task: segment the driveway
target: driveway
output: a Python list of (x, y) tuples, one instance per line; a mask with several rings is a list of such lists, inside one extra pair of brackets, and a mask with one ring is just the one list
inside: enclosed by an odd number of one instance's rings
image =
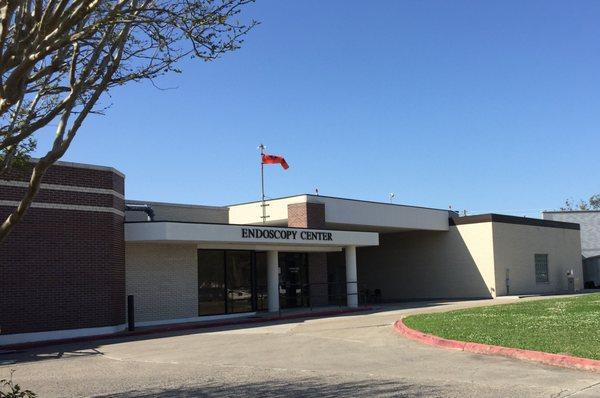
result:
[(269, 397), (280, 396), (293, 397), (392, 396), (487, 397), (600, 397), (600, 374), (557, 368), (505, 358), (479, 355), (427, 346), (405, 339), (394, 331), (392, 323), (405, 314), (509, 302), (511, 298), (462, 302), (417, 303), (382, 307), (370, 313), (308, 320), (222, 328), (149, 336), (135, 340), (106, 340), (92, 343), (57, 346), (14, 354), (0, 354), (0, 378), (7, 375), (10, 369), (15, 369), (15, 381), (45, 397), (87, 396), (130, 397), (214, 396), (223, 397), (236, 395)]

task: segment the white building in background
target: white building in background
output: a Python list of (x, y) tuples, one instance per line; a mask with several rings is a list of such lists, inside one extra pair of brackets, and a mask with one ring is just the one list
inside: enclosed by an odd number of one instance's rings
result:
[(543, 212), (543, 219), (575, 223), (579, 224), (581, 229), (581, 239), (583, 262), (584, 281), (589, 287), (600, 287), (600, 210), (590, 211), (549, 211)]

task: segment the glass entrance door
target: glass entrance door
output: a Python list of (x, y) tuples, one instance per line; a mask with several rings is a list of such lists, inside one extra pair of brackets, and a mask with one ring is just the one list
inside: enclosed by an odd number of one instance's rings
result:
[(306, 253), (280, 253), (279, 258), (280, 272), (280, 304), (281, 308), (290, 308), (305, 307), (309, 306), (308, 266)]

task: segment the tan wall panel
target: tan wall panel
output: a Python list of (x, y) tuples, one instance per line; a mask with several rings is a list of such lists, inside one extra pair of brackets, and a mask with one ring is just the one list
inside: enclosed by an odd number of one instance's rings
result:
[[(506, 295), (506, 269), (509, 268), (510, 288), (509, 294), (557, 293), (567, 290), (567, 270), (573, 269), (576, 277), (576, 289), (583, 288), (580, 234), (580, 230), (499, 223), (493, 223), (496, 271), (496, 282), (499, 295)], [(535, 261), (534, 256), (536, 254), (548, 254), (549, 283), (535, 283)]]
[(198, 294), (197, 253), (196, 244), (126, 244), (126, 294), (135, 296), (135, 312), (136, 322), (196, 317), (198, 313)]
[(485, 282), (489, 292), (492, 297), (496, 297), (496, 281), (494, 263), (494, 252), (495, 248), (493, 243), (492, 223), (478, 223), (476, 224), (468, 224), (451, 227), (452, 233), (454, 228), (456, 228), (456, 232), (460, 237), (458, 240), (457, 246), (450, 251), (455, 256), (465, 256), (464, 250), (466, 249), (468, 253), (468, 260), (473, 261)]

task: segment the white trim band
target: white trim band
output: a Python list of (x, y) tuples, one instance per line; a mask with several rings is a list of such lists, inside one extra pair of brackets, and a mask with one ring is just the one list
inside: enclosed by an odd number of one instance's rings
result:
[[(78, 211), (97, 212), (112, 213), (124, 217), (124, 212), (110, 207), (90, 206), (82, 205), (60, 204), (55, 203), (33, 202), (30, 207), (33, 208), (56, 209)], [(0, 206), (18, 207), (19, 203), (18, 201), (0, 200)]]
[(0, 346), (7, 345), (12, 345), (36, 342), (69, 339), (82, 337), (99, 336), (117, 333), (126, 329), (126, 323), (121, 325), (100, 327), (91, 328), (73, 329), (39, 332), (14, 334), (0, 335)]
[[(42, 183), (40, 185), (40, 189), (66, 191), (84, 193), (95, 193), (99, 194), (112, 195), (120, 199), (125, 199), (123, 194), (111, 189), (95, 188), (75, 186), (55, 184), (50, 184)], [(0, 180), (0, 186), (10, 186), (15, 187), (26, 188), (30, 185), (26, 182), (22, 181), (4, 180)]]

